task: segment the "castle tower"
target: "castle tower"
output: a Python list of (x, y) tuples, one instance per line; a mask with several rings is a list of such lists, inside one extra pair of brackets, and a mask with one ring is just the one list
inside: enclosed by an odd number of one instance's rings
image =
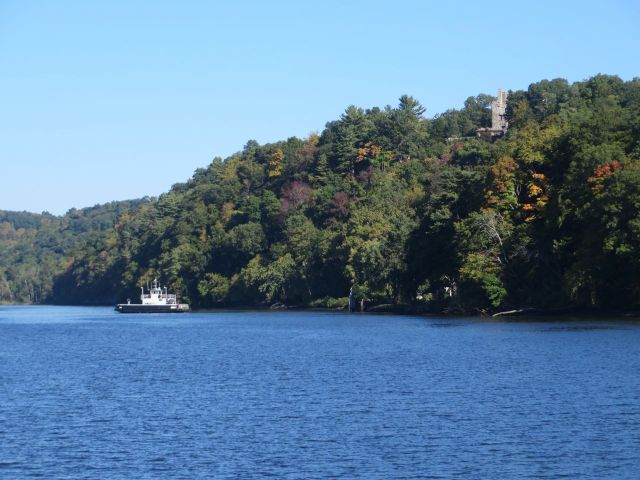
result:
[(500, 131), (505, 132), (508, 127), (508, 123), (505, 118), (507, 103), (507, 95), (505, 91), (499, 88), (497, 99), (491, 103), (492, 117), (492, 125), (491, 129), (495, 131)]
[(482, 138), (491, 139), (503, 136), (506, 132), (508, 128), (508, 123), (506, 119), (507, 93), (503, 90), (499, 88), (497, 99), (491, 103), (491, 115), (492, 123), (490, 128), (479, 128), (476, 132), (477, 136)]

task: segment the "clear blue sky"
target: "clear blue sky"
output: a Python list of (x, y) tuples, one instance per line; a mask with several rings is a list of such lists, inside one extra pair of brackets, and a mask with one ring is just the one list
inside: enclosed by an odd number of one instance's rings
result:
[(640, 1), (429, 2), (425, 1), (178, 1), (58, 1), (0, 0), (0, 208), (61, 214), (70, 208), (163, 193), (174, 183), (187, 180), (196, 168), (206, 166), (214, 156), (227, 156), (243, 147), (249, 138), (264, 143), (321, 130), (351, 103), (362, 107), (394, 105), (404, 92), (421, 100), (430, 117), (449, 108), (460, 108), (467, 96), (504, 89), (522, 89), (535, 81), (560, 77), (576, 82), (598, 73), (616, 74), (627, 80), (640, 75)]

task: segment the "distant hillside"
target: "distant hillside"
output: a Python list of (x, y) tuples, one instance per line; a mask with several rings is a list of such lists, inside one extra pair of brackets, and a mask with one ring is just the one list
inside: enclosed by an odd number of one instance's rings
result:
[(104, 236), (105, 231), (112, 230), (118, 218), (126, 211), (133, 211), (140, 206), (150, 202), (150, 198), (130, 201), (114, 202), (78, 210), (72, 209), (64, 216), (60, 217), (45, 213), (39, 214), (20, 212), (0, 211), (0, 302), (33, 303), (52, 302), (51, 293), (55, 282), (59, 280), (75, 257), (87, 253), (89, 245)]
[(412, 303), (426, 308), (471, 311), (526, 307), (631, 307), (640, 305), (640, 78), (626, 82), (614, 76), (600, 75), (574, 85), (560, 79), (535, 83), (525, 91), (509, 92), (507, 112), (510, 127), (505, 137), (492, 140), (474, 138), (476, 129), (491, 125), (490, 95), (470, 96), (464, 107), (429, 119), (419, 101), (404, 95), (396, 107), (363, 109), (351, 106), (320, 133), (261, 146), (250, 140), (241, 151), (224, 160), (219, 158), (157, 199), (120, 202), (69, 212), (64, 217), (0, 211), (0, 300), (5, 302), (110, 303), (137, 295), (137, 286), (157, 276), (195, 306), (256, 305), (280, 302), (292, 305), (342, 305), (350, 289), (370, 303)]

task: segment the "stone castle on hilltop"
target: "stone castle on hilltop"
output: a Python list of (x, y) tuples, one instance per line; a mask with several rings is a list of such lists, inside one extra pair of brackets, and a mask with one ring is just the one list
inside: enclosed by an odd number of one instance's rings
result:
[(506, 119), (507, 94), (504, 90), (500, 89), (498, 91), (497, 99), (491, 103), (492, 122), (491, 127), (485, 128), (480, 128), (476, 130), (477, 137), (489, 138), (489, 139), (503, 136), (506, 132), (508, 128), (508, 123)]

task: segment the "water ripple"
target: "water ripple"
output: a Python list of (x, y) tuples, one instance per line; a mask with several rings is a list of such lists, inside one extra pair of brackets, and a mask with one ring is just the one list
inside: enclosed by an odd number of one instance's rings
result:
[(4, 478), (174, 479), (209, 478), (383, 478), (636, 478), (640, 467), (640, 330), (637, 324), (573, 322), (556, 323), (512, 322), (305, 312), (229, 312), (172, 316), (150, 315), (130, 319), (105, 309), (2, 307), (0, 354), (0, 475)]

